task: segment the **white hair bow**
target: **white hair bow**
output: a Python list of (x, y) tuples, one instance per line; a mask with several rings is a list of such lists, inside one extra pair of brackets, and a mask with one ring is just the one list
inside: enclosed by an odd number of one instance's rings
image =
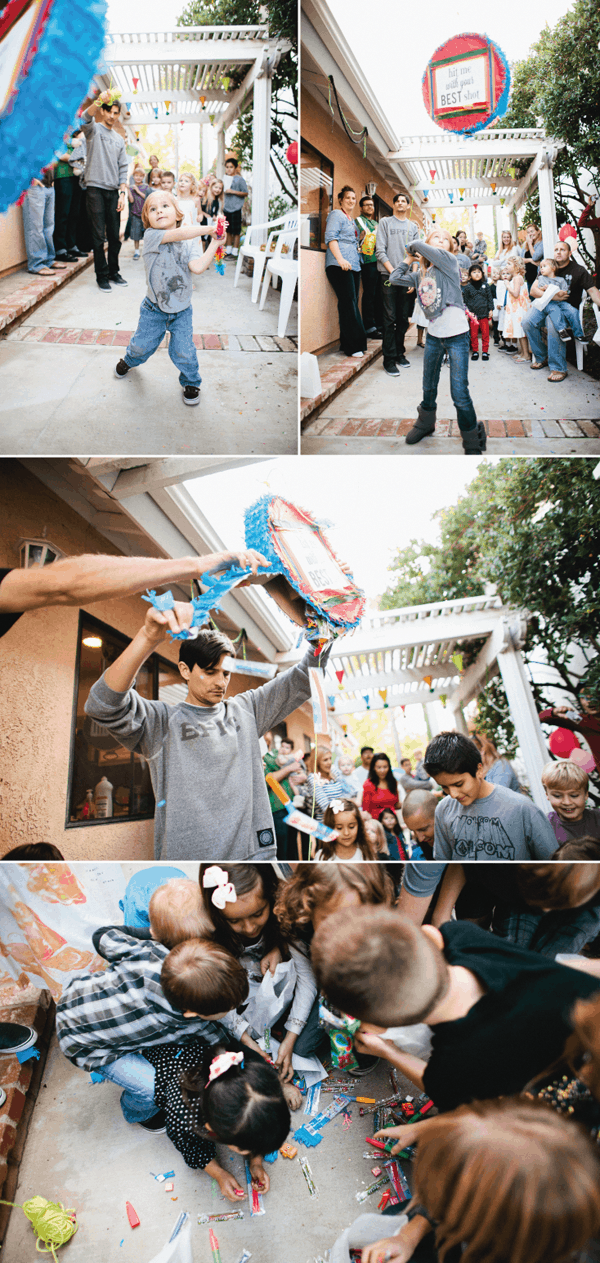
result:
[(242, 1069), (244, 1066), (244, 1057), (242, 1052), (236, 1053), (229, 1051), (218, 1055), (211, 1061), (207, 1086), (213, 1081), (234, 1066), (239, 1065)]
[(344, 811), (344, 800), (335, 798), (330, 801), (329, 805), (331, 809), (334, 813), (339, 813)]
[(211, 898), (212, 904), (220, 910), (224, 909), (227, 902), (236, 902), (237, 898), (236, 892), (234, 886), (228, 879), (228, 875), (224, 870), (217, 866), (212, 866), (205, 871), (203, 878), (203, 884), (204, 888), (214, 888)]

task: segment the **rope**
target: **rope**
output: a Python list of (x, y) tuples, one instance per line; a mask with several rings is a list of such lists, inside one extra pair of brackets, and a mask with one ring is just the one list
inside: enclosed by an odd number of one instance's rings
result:
[(329, 106), (332, 117), (334, 120), (334, 113), (331, 101), (332, 90), (343, 127), (349, 139), (355, 144), (359, 144), (363, 141), (363, 156), (366, 160), (366, 144), (369, 133), (366, 126), (359, 132), (351, 128), (344, 115), (338, 96), (333, 76), (329, 74), (328, 78), (329, 88)]
[[(77, 1231), (78, 1226), (75, 1219), (75, 1209), (66, 1210), (61, 1203), (53, 1203), (40, 1196), (36, 1196), (25, 1202), (22, 1206), (0, 1199), (0, 1203), (22, 1209), (31, 1223), (37, 1238), (36, 1251), (51, 1253), (55, 1263), (59, 1263), (54, 1250), (67, 1243)], [(39, 1244), (43, 1241), (44, 1245)]]

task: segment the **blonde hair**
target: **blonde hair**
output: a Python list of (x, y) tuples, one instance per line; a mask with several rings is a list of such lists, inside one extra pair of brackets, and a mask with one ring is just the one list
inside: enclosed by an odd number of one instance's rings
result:
[(154, 194), (161, 191), (164, 197), (168, 198), (174, 207), (176, 212), (176, 223), (178, 228), (184, 220), (184, 214), (172, 193), (165, 190), (154, 189), (152, 193), (147, 196), (142, 211), (142, 221), (145, 228), (150, 228), (149, 217), (149, 204)]
[(189, 179), (191, 183), (190, 192), (191, 196), (196, 196), (198, 192), (198, 184), (196, 179), (194, 175), (189, 172), (184, 171), (180, 173), (178, 184), (182, 178)]
[(525, 260), (519, 257), (512, 255), (506, 261), (506, 266), (509, 267), (513, 266), (514, 272), (524, 277), (526, 272), (526, 267)]
[(432, 1219), (437, 1221), (436, 1244), (442, 1262), (455, 1247), (462, 1248), (461, 1263), (549, 1263), (561, 1263), (597, 1234), (600, 1227), (600, 1164), (597, 1152), (582, 1127), (563, 1117), (543, 1103), (508, 1097), (491, 1101), (477, 1101), (431, 1119), (419, 1140), (413, 1171), (415, 1200), (424, 1202)]
[(587, 792), (589, 784), (589, 778), (586, 772), (576, 764), (567, 760), (547, 762), (542, 771), (541, 778), (544, 788), (549, 788), (555, 790), (583, 789)]
[[(160, 182), (162, 178), (162, 169), (158, 167), (152, 169), (148, 178), (149, 187), (154, 188), (160, 188)], [(158, 177), (158, 185), (156, 186), (152, 184), (152, 180)]]
[(198, 883), (186, 878), (173, 878), (154, 890), (149, 903), (149, 917), (151, 929), (155, 938), (169, 948), (187, 940), (210, 937), (212, 926), (205, 913), (201, 892)]

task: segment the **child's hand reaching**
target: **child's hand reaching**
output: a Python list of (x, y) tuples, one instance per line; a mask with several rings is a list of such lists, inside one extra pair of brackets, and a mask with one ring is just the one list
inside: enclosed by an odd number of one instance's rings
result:
[(406, 1263), (414, 1255), (414, 1246), (408, 1241), (403, 1241), (401, 1237), (383, 1239), (369, 1246), (362, 1248), (361, 1263), (398, 1263)]
[(263, 1166), (260, 1156), (251, 1159), (248, 1164), (252, 1178), (252, 1188), (261, 1193), (268, 1193), (270, 1186), (270, 1178)]
[(292, 1054), (294, 1045), (297, 1037), (295, 1033), (288, 1031), (279, 1048), (277, 1059), (275, 1064), (281, 1078), (284, 1082), (289, 1081), (293, 1078)]
[(365, 1030), (358, 1030), (354, 1037), (354, 1046), (358, 1052), (388, 1059), (391, 1051), (394, 1051), (394, 1046), (390, 1041), (386, 1040), (373, 1032)]
[(374, 1138), (379, 1139), (385, 1142), (396, 1137), (399, 1138), (398, 1142), (392, 1150), (392, 1154), (397, 1154), (410, 1145), (414, 1144), (419, 1140), (420, 1128), (427, 1125), (428, 1120), (423, 1120), (416, 1123), (408, 1123), (404, 1125), (383, 1128), (374, 1133)]
[(223, 1196), (232, 1202), (238, 1203), (246, 1196), (245, 1191), (239, 1184), (232, 1173), (221, 1167), (214, 1158), (205, 1168), (206, 1173), (216, 1180)]
[(277, 965), (282, 962), (282, 955), (279, 948), (275, 947), (260, 960), (260, 967), (263, 978), (266, 974), (267, 970), (273, 975), (274, 975)]

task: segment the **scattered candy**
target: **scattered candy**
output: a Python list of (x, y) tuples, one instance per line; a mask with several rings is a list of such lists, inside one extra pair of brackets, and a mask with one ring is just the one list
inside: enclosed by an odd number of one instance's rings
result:
[(167, 1182), (169, 1183), (165, 1183), (165, 1191), (169, 1192), (173, 1192), (174, 1188), (174, 1186), (173, 1182)]
[(140, 1225), (140, 1221), (139, 1217), (130, 1202), (126, 1201), (126, 1210), (128, 1219), (131, 1227), (135, 1228)]
[(241, 1257), (237, 1263), (247, 1263), (252, 1258), (251, 1254), (248, 1250), (244, 1249)]
[(246, 1160), (245, 1165), (245, 1169), (250, 1209), (251, 1216), (259, 1215), (265, 1213), (262, 1194), (252, 1187), (252, 1176), (248, 1162)]
[(212, 1229), (209, 1229), (209, 1238), (213, 1259), (213, 1263), (222, 1263), (220, 1253), (218, 1241)]
[(364, 1190), (360, 1191), (356, 1194), (356, 1198), (357, 1202), (361, 1203), (367, 1199), (371, 1195), (389, 1182), (389, 1177), (386, 1173), (378, 1179)]
[(298, 1149), (289, 1142), (285, 1142), (281, 1147), (279, 1151), (283, 1158), (292, 1159), (297, 1155)]
[(388, 1177), (393, 1186), (396, 1193), (401, 1201), (405, 1201), (410, 1199), (412, 1195), (408, 1182), (397, 1160), (393, 1160), (385, 1164), (385, 1168), (388, 1173)]
[(244, 1211), (242, 1209), (216, 1214), (198, 1213), (198, 1224), (207, 1224), (215, 1222), (225, 1222), (231, 1220), (240, 1220), (244, 1218)]
[(298, 1160), (304, 1175), (308, 1187), (309, 1193), (312, 1198), (318, 1197), (318, 1190), (314, 1182), (310, 1165), (307, 1158), (301, 1155)]
[(372, 1173), (375, 1177), (379, 1177), (382, 1173), (382, 1168), (378, 1166), (375, 1166), (370, 1169)]

